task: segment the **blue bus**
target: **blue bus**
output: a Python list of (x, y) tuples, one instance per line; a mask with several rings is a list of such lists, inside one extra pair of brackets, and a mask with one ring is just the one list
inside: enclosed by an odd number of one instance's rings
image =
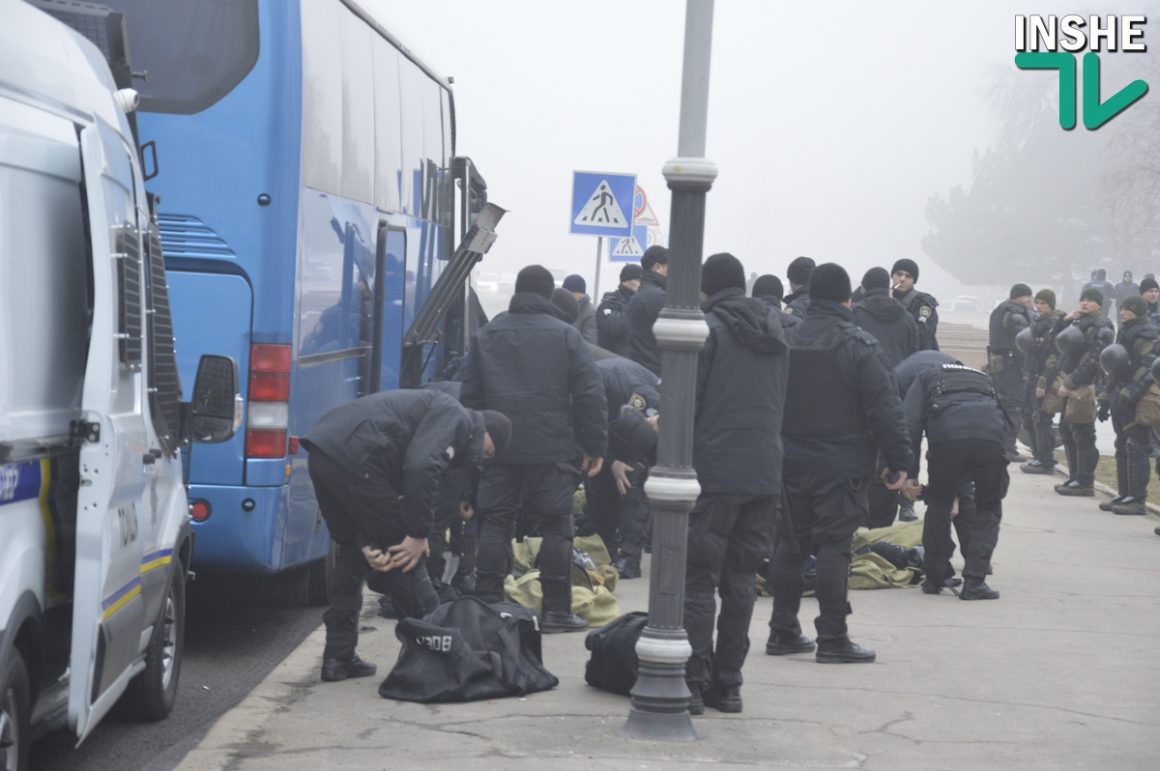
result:
[[(204, 570), (267, 574), (321, 565), (330, 540), (315, 500), (298, 439), (328, 409), (373, 391), (420, 384), (458, 353), (470, 332), (463, 270), (457, 270), (438, 310), (451, 309), (404, 350), (404, 337), (424, 310), (452, 258), (451, 242), (483, 206), (486, 188), (468, 160), (455, 157), (454, 104), (449, 80), (439, 76), (394, 37), (368, 8), (355, 0), (102, 0), (111, 12), (103, 43), (108, 56), (115, 38), (125, 35), (128, 61), (120, 62), (141, 98), (136, 118), (147, 190), (158, 197), (158, 217), (169, 276), (180, 379), (190, 385), (202, 352), (224, 353), (236, 359), (243, 388), (236, 401), (240, 429), (232, 442), (195, 447), (188, 464), (189, 495), (196, 536), (193, 566)], [(76, 27), (76, 3), (37, 2)]]

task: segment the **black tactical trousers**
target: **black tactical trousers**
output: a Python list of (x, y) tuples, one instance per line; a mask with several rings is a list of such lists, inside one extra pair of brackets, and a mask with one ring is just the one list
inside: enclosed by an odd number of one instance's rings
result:
[[(362, 605), (362, 586), (364, 579), (371, 590), (391, 596), (397, 609), (408, 616), (423, 616), (438, 606), (438, 599), (429, 579), (424, 560), (408, 573), (396, 570), (386, 573), (372, 570), (361, 551), (362, 541), (380, 549), (401, 543), (405, 536), (402, 524), (401, 499), (382, 472), (370, 466), (356, 473), (316, 450), (309, 455), (308, 468), (323, 517), (327, 522), (337, 547), (335, 567), (329, 578), (330, 605), (323, 618), (326, 629), (325, 657), (349, 659), (354, 653), (358, 637), (358, 618)], [(359, 523), (361, 530), (356, 534), (351, 523)]]
[(1043, 399), (1035, 398), (1030, 404), (1034, 427), (1035, 445), (1034, 449), (1035, 457), (1040, 463), (1046, 466), (1055, 466), (1055, 435), (1053, 430), (1054, 414), (1046, 413), (1042, 410)]
[(1134, 424), (1134, 405), (1130, 404), (1121, 405), (1114, 404), (1111, 415), (1115, 432), (1115, 456), (1118, 486), (1118, 494), (1122, 496), (1130, 496), (1139, 501), (1145, 501), (1147, 497), (1147, 488), (1150, 476), (1150, 433), (1148, 428)]
[[(741, 670), (749, 648), (748, 631), (756, 595), (754, 579), (758, 566), (770, 552), (775, 498), (770, 495), (701, 494), (689, 514), (687, 570), (685, 585), (684, 619), (689, 641), (693, 651), (686, 668), (686, 677), (691, 689), (699, 688), (703, 691), (715, 683), (722, 686), (739, 686), (742, 682)], [(718, 617), (714, 592), (720, 594), (721, 606)], [(717, 621), (716, 646), (714, 650), (713, 631), (715, 617)]]
[(1036, 432), (1035, 415), (1038, 410), (1039, 405), (1035, 395), (1037, 377), (1033, 373), (1027, 377), (1024, 389), (1024, 397), (1020, 427), (1027, 435), (1032, 457), (1037, 459), (1040, 457), (1039, 448), (1040, 441)]
[(847, 635), (846, 617), (849, 612), (847, 593), (853, 533), (867, 518), (869, 480), (826, 477), (808, 474), (787, 475), (785, 486), (788, 506), (789, 523), (779, 522), (770, 568), (767, 574), (774, 597), (770, 627), (775, 632), (788, 635), (802, 633), (798, 617), (803, 585), (801, 570), (811, 552), (817, 559), (815, 592), (819, 606), (819, 616), (814, 620), (819, 639), (837, 639)]
[(401, 617), (422, 617), (439, 606), (439, 600), (428, 574), (424, 559), (408, 573), (398, 569), (385, 573), (370, 568), (360, 549), (337, 544), (335, 566), (330, 578), (330, 605), (322, 617), (327, 630), (323, 657), (347, 660), (354, 654), (358, 639), (359, 615), (362, 605), (362, 584), (364, 580), (370, 590), (390, 597)]
[(568, 464), (510, 464), (486, 463), (481, 474), (478, 500), (480, 527), (477, 560), (477, 595), (487, 603), (503, 600), (503, 582), (509, 571), (509, 552), (518, 516), (522, 512), (528, 517), (528, 530), (537, 530), (543, 539), (540, 554), (541, 581), (543, 593), (542, 611), (571, 612), (571, 554), (573, 534), (573, 495), (580, 478), (578, 469)]
[(585, 478), (586, 506), (588, 515), (609, 552), (610, 558), (614, 560), (624, 552), (625, 556), (639, 560), (641, 551), (643, 523), (643, 484), (646, 473), (642, 470), (633, 470), (627, 476), (632, 485), (623, 497), (617, 487), (611, 468), (614, 458), (606, 456), (601, 471), (596, 477)]
[(1006, 460), (998, 443), (980, 440), (963, 440), (933, 443), (927, 452), (928, 480), (924, 496), (927, 506), (923, 527), (924, 569), (928, 580), (940, 585), (948, 576), (947, 566), (955, 548), (950, 536), (951, 524), (950, 513), (964, 476), (974, 481), (975, 498), (973, 507), (961, 505), (956, 523), (964, 549), (964, 577), (985, 579), (997, 540), (1002, 511), (1002, 498), (1005, 494)]
[(1019, 428), (1021, 424), (1026, 388), (1023, 370), (1011, 357), (1006, 357), (1003, 369), (997, 374), (991, 376), (1000, 404), (1006, 415), (1006, 437), (1004, 449), (1008, 451), (1014, 451)]
[[(1067, 421), (1065, 417), (1061, 417), (1060, 428), (1068, 464), (1068, 478), (1088, 487), (1094, 485), (1095, 471), (1100, 457), (1096, 446), (1096, 435), (1094, 423), (1074, 424)], [(1061, 416), (1065, 414), (1068, 399), (1065, 399)]]

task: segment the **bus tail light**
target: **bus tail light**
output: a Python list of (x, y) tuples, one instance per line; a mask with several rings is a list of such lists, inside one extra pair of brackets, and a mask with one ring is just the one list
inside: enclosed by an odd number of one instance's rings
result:
[(251, 346), (249, 392), (245, 454), (247, 458), (275, 459), (285, 457), (287, 450), (290, 384), (292, 364), (292, 348), (288, 345), (255, 344)]

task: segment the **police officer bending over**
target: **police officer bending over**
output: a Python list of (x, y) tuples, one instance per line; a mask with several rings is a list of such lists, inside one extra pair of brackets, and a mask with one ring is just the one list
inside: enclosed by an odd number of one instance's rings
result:
[(594, 477), (601, 469), (606, 448), (606, 404), (600, 376), (586, 343), (575, 328), (558, 318), (551, 300), (555, 282), (547, 269), (535, 264), (520, 270), (508, 313), (481, 328), (471, 340), (461, 399), (465, 406), (500, 410), (512, 420), (512, 441), (506, 452), (484, 468), (477, 496), (480, 530), (477, 563), (477, 596), (488, 602), (502, 601), (510, 543), (521, 508), (538, 521), (543, 541), (540, 554), (543, 596), (541, 628), (546, 632), (573, 631), (585, 628), (588, 622), (572, 613), (571, 562), (573, 533), (572, 496), (584, 472)]
[(321, 679), (331, 681), (374, 675), (376, 667), (355, 655), (363, 578), (372, 590), (391, 596), (396, 608), (409, 616), (423, 616), (439, 604), (426, 570), (427, 540), (433, 525), (432, 504), (447, 468), (479, 464), (503, 449), (511, 435), (511, 423), (500, 413), (465, 410), (454, 398), (433, 390), (382, 392), (366, 396), (327, 412), (301, 441), (309, 451), (308, 467), (322, 514), (336, 547), (335, 564), (330, 579), (330, 606), (323, 618), (327, 630)]
[(818, 663), (872, 662), (876, 654), (852, 642), (847, 635), (847, 589), (853, 532), (866, 520), (868, 480), (874, 476), (878, 451), (885, 459), (884, 477), (894, 477), (888, 486), (894, 491), (903, 487), (912, 458), (896, 384), (873, 337), (852, 324), (850, 278), (844, 269), (835, 263), (816, 266), (809, 284), (810, 302), (805, 319), (788, 333), (792, 363), (788, 380), (783, 431), (785, 447), (784, 477), (790, 523), (779, 522), (773, 557), (767, 576), (774, 595), (771, 634), (765, 650), (770, 656), (814, 651), (814, 641), (802, 635), (798, 617), (802, 588), (802, 568), (811, 551), (817, 558), (816, 594), (820, 612), (816, 622)]
[[(741, 671), (749, 646), (748, 632), (755, 598), (754, 576), (761, 561), (768, 555), (782, 464), (781, 424), (789, 363), (783, 330), (760, 301), (745, 297), (745, 272), (739, 260), (729, 253), (711, 255), (702, 266), (701, 288), (709, 335), (698, 358), (693, 447), (693, 462), (701, 492), (690, 513), (684, 616), (692, 653), (685, 673), (691, 695), (689, 713), (700, 714), (706, 704), (724, 712), (741, 712)], [(712, 639), (716, 610), (714, 590), (722, 596), (715, 650)]]
[(990, 372), (994, 387), (1006, 415), (1007, 427), (1004, 443), (1004, 453), (1010, 462), (1021, 462), (1027, 460), (1017, 452), (1016, 441), (1021, 422), (1026, 392), (1023, 367), (1024, 363), (1022, 352), (1018, 350), (1015, 340), (1017, 334), (1030, 326), (1032, 319), (1030, 308), (1032, 301), (1032, 290), (1027, 284), (1017, 283), (1010, 288), (1009, 299), (1002, 302), (992, 311), (989, 321), (989, 334), (988, 357)]
[(946, 568), (954, 549), (950, 536), (952, 509), (960, 482), (967, 477), (975, 483), (975, 506), (960, 508), (966, 543), (963, 588), (959, 596), (964, 600), (997, 599), (1000, 594), (986, 585), (985, 580), (997, 539), (1006, 485), (1006, 460), (1002, 449), (1007, 423), (990, 379), (982, 372), (959, 364), (943, 364), (923, 370), (908, 390), (904, 404), (907, 428), (914, 449), (913, 476), (918, 474), (918, 451), (924, 430), (927, 436), (928, 482), (925, 489), (926, 512), (923, 528), (925, 594), (939, 594), (946, 583)]

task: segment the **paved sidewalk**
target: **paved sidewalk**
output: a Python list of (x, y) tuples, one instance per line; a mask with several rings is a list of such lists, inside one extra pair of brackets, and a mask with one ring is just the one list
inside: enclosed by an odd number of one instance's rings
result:
[[(1003, 593), (997, 602), (963, 602), (950, 595), (926, 596), (916, 588), (853, 592), (852, 637), (878, 650), (877, 664), (822, 667), (811, 656), (767, 657), (763, 651), (771, 600), (759, 598), (751, 631), (752, 651), (745, 668), (744, 713), (728, 716), (711, 710), (694, 721), (702, 740), (686, 744), (641, 743), (619, 737), (629, 701), (584, 684), (584, 634), (544, 636), (545, 665), (562, 681), (556, 690), (520, 699), (428, 706), (384, 700), (376, 695), (380, 677), (325, 685), (318, 678), (324, 633), (319, 629), (236, 708), (225, 714), (182, 764), (181, 769), (328, 769), (451, 768), (570, 769), (715, 767), (916, 769), (1055, 768), (1160, 769), (1160, 538), (1153, 534), (1156, 517), (1119, 517), (1096, 510), (1097, 499), (1060, 498), (1050, 490), (1056, 478), (1023, 476), (1015, 468), (991, 584)], [(392, 622), (376, 617), (377, 604), (367, 604), (360, 653), (386, 674), (398, 654)], [(647, 579), (622, 582), (617, 592), (624, 611), (646, 607)], [(807, 629), (817, 605), (807, 597), (802, 606)]]

